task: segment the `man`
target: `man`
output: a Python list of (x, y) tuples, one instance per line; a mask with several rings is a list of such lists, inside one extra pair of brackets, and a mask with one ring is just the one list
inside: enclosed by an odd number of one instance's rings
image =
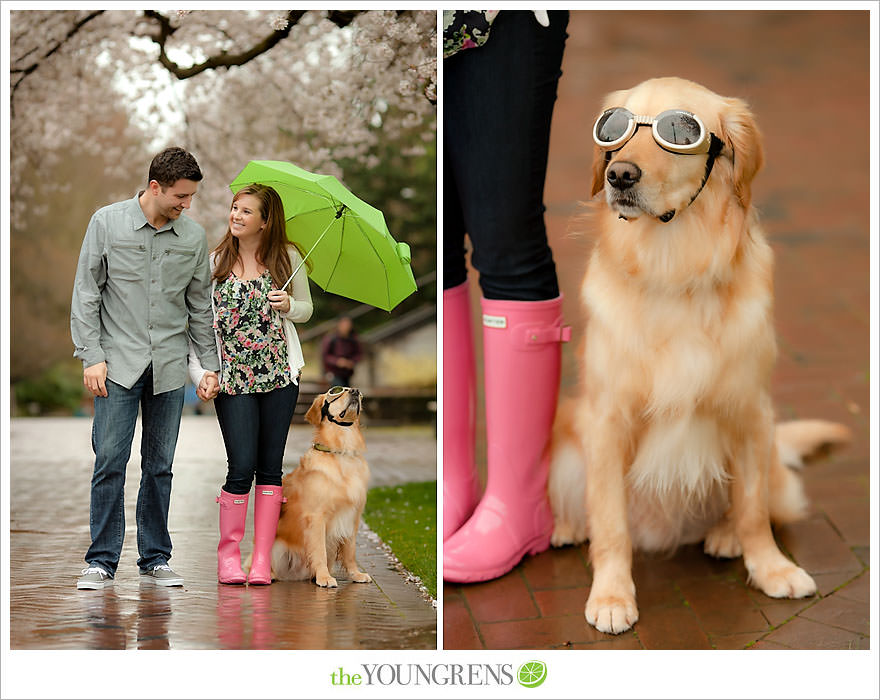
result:
[(139, 406), (142, 416), (141, 475), (136, 512), (140, 579), (164, 586), (183, 586), (183, 580), (168, 565), (172, 550), (167, 525), (174, 455), (182, 411), (189, 339), (202, 364), (209, 369), (203, 389), (216, 384), (219, 364), (212, 324), (208, 252), (204, 229), (182, 213), (189, 208), (203, 176), (194, 157), (181, 148), (169, 148), (156, 155), (150, 166), (148, 187), (129, 200), (105, 206), (92, 216), (83, 241), (76, 274), (71, 309), (71, 334), (76, 349), (74, 355), (84, 362), (84, 385), (95, 396), (92, 444), (96, 456), (91, 486), (90, 521), (91, 545), (84, 557), (88, 565), (77, 582), (77, 589), (100, 589), (112, 584), (119, 561), (125, 530), (123, 488)]
[(330, 377), (330, 386), (348, 386), (354, 371), (355, 364), (361, 359), (361, 346), (353, 330), (352, 322), (349, 317), (343, 316), (338, 321), (336, 331), (325, 336), (322, 346), (322, 356), (325, 373)]

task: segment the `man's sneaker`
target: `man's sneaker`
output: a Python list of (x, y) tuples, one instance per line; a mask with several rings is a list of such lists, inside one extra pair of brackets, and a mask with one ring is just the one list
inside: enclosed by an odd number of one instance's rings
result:
[(102, 589), (106, 586), (113, 586), (113, 579), (103, 568), (95, 566), (91, 566), (82, 570), (82, 575), (77, 581), (77, 589)]
[(140, 571), (140, 581), (152, 581), (155, 585), (164, 586), (183, 586), (184, 582), (183, 578), (175, 573), (167, 564), (155, 565), (150, 571)]

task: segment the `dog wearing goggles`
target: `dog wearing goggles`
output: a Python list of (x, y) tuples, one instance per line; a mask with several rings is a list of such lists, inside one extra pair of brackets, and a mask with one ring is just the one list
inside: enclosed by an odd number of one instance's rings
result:
[(593, 130), (595, 145), (592, 194), (604, 193), (593, 212), (598, 233), (581, 291), (588, 316), (578, 397), (561, 406), (554, 431), (549, 491), (555, 522), (552, 543), (557, 546), (589, 540), (593, 579), (585, 610), (586, 620), (602, 632), (617, 633), (630, 629), (639, 617), (632, 571), (632, 549), (669, 552), (679, 545), (703, 541), (708, 555), (731, 558), (742, 555), (752, 584), (769, 596), (801, 598), (816, 593), (813, 579), (780, 552), (770, 526), (801, 518), (807, 505), (799, 476), (790, 468), (825, 445), (847, 442), (850, 432), (843, 426), (816, 420), (775, 425), (769, 387), (776, 351), (773, 323), (773, 257), (751, 204), (751, 183), (762, 164), (761, 138), (752, 114), (742, 100), (722, 97), (697, 84), (677, 78), (663, 78), (610, 94)]
[(306, 415), (306, 419), (314, 428), (312, 446), (302, 457), (298, 468), (282, 479), (283, 494), (286, 500), (282, 507), (272, 554), (273, 577), (282, 580), (313, 579), (319, 587), (337, 587), (338, 583), (330, 571), (338, 560), (351, 580), (360, 583), (371, 582), (371, 577), (359, 569), (355, 555), (356, 536), (366, 497), (369, 469), (364, 453), (365, 443), (360, 426), (362, 396), (359, 390), (347, 387), (335, 387), (316, 397)]

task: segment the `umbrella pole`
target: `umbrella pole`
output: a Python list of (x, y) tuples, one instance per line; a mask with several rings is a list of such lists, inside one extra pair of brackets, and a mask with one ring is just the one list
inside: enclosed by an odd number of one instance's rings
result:
[(291, 275), (281, 288), (282, 291), (285, 290), (290, 283), (305, 263), (305, 262), (335, 222), (337, 220), (342, 217), (343, 213), (347, 209), (347, 205), (342, 205), (331, 222), (327, 226), (307, 253), (303, 258)]

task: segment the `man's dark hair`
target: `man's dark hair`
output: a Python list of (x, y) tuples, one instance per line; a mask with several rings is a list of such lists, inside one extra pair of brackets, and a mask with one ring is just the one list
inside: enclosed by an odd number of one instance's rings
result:
[(169, 147), (158, 154), (153, 158), (149, 170), (149, 181), (155, 180), (164, 188), (171, 186), (179, 179), (186, 179), (198, 182), (202, 180), (203, 176), (196, 160), (190, 153), (179, 147)]

